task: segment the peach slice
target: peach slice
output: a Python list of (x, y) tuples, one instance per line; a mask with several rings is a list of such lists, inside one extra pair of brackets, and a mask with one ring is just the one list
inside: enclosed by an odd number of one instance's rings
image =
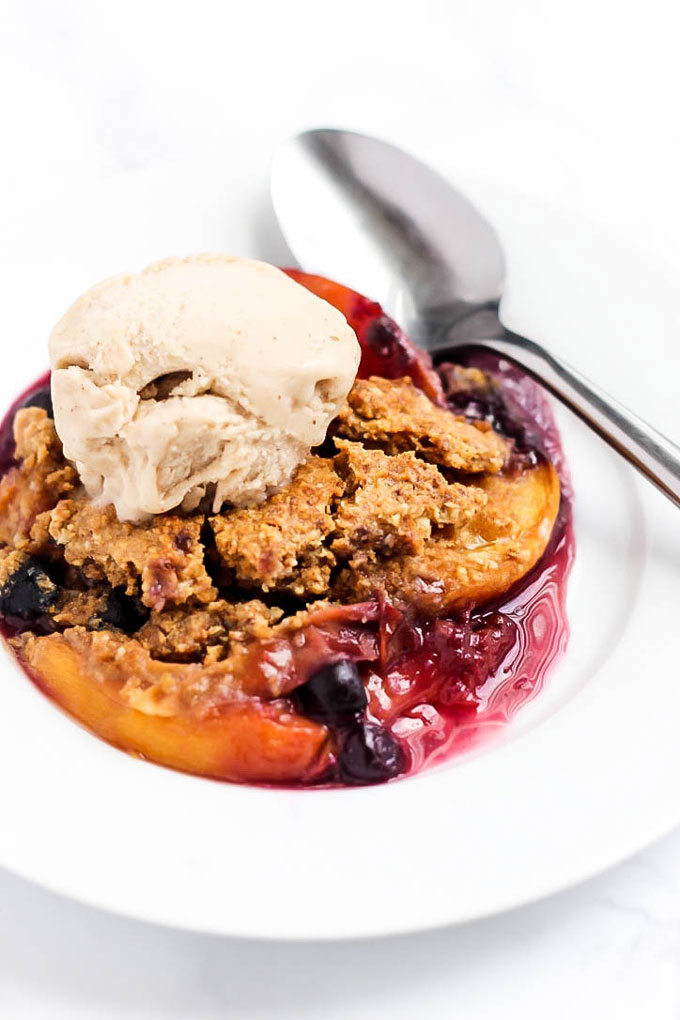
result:
[(330, 758), (330, 740), (327, 728), (299, 716), (283, 701), (264, 701), (239, 695), (203, 707), (198, 696), (194, 705), (187, 706), (178, 687), (186, 664), (153, 663), (157, 669), (140, 684), (134, 674), (122, 685), (115, 659), (93, 654), (93, 642), (111, 635), (87, 633), (76, 628), (65, 633), (39, 637), (29, 636), (22, 640), (21, 657), (41, 688), (62, 707), (100, 737), (122, 749), (182, 771), (237, 782), (287, 783), (308, 781), (323, 772)]

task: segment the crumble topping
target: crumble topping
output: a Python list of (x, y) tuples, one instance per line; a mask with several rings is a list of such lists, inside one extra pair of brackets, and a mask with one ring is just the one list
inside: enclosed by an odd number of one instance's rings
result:
[(258, 599), (237, 603), (219, 599), (188, 614), (181, 608), (167, 609), (163, 612), (153, 611), (149, 620), (135, 636), (154, 658), (178, 661), (201, 661), (206, 654), (213, 661), (221, 660), (231, 641), (245, 641), (249, 639), (268, 639), (271, 635), (271, 629), (284, 615), (280, 608), (268, 606)]
[(152, 715), (173, 716), (200, 698), (207, 704), (206, 694), (211, 693), (211, 708), (219, 697), (226, 701), (232, 701), (240, 695), (229, 662), (214, 664), (167, 662), (154, 659), (146, 648), (138, 641), (114, 631), (93, 631), (77, 625), (61, 633), (43, 637), (24, 635), (20, 640), (22, 650), (29, 664), (38, 665), (43, 654), (50, 655), (49, 645), (57, 649), (71, 649), (85, 665), (88, 674), (95, 683), (111, 683), (119, 691), (123, 700), (131, 707)]
[(83, 591), (70, 589), (61, 589), (57, 602), (48, 612), (55, 626), (60, 628), (98, 626), (102, 616), (106, 614), (109, 602), (108, 593), (96, 590)]
[(440, 367), (440, 372), (445, 383), (446, 392), (449, 397), (457, 393), (483, 392), (495, 386), (493, 378), (486, 372), (476, 367), (470, 367), (449, 363)]
[(13, 549), (5, 547), (0, 550), (0, 589), (4, 587), (10, 578), (29, 563), (30, 558), (26, 552), (22, 549)]
[(547, 462), (516, 477), (489, 474), (480, 481), (480, 490), (487, 498), (482, 508), (460, 529), (434, 535), (418, 554), (393, 557), (370, 563), (354, 561), (340, 574), (335, 588), (337, 596), (348, 601), (359, 601), (379, 591), (398, 603), (403, 602), (428, 615), (436, 616), (490, 600), (504, 593), (531, 568), (545, 550), (559, 506), (560, 488), (555, 469)]
[(84, 576), (95, 580), (106, 578), (113, 587), (124, 586), (127, 594), (134, 594), (140, 581), (143, 604), (161, 610), (166, 603), (209, 602), (217, 596), (204, 564), (204, 551), (200, 541), (200, 534), (203, 518), (160, 515), (147, 524), (137, 525), (119, 521), (112, 506), (98, 508), (83, 499), (63, 499), (51, 512), (47, 529), (50, 537), (63, 548), (66, 562), (82, 569)]
[(210, 520), (218, 553), (224, 565), (233, 571), (237, 582), (245, 587), (260, 587), (266, 592), (271, 590), (288, 591), (299, 597), (310, 597), (327, 593), (335, 557), (323, 543), (333, 528), (331, 509), (335, 500), (341, 496), (344, 488), (332, 462), (312, 455), (296, 472), (290, 484), (259, 506), (227, 512)]
[(473, 487), (447, 481), (437, 467), (419, 460), (412, 451), (388, 456), (382, 450), (364, 448), (361, 444), (344, 440), (336, 440), (340, 452), (335, 461), (336, 468), (345, 480), (346, 491), (336, 510), (331, 548), (338, 557), (358, 561), (372, 562), (382, 555), (417, 554), (422, 552), (434, 529), (447, 525), (459, 526), (475, 515), (486, 502), (484, 493)]
[(466, 473), (497, 472), (501, 470), (508, 456), (508, 443), (483, 422), (471, 424), (452, 414), (448, 409), (437, 406), (408, 379), (389, 380), (374, 376), (369, 379), (356, 381), (335, 423), (335, 431), (341, 436), (374, 444), (391, 454), (407, 450), (415, 451), (426, 461)]
[[(39, 668), (41, 659), (71, 649), (93, 681), (113, 685), (130, 706), (152, 714), (171, 715), (191, 713), (206, 717), (216, 714), (235, 701), (256, 697), (269, 701), (280, 699), (299, 683), (300, 673), (314, 668), (320, 654), (332, 650), (332, 632), (336, 607), (320, 604), (282, 621), (280, 611), (270, 611), (256, 599), (235, 610), (222, 602), (182, 617), (174, 610), (153, 616), (133, 637), (113, 629), (92, 629), (83, 625), (68, 626), (64, 631), (39, 637), (27, 631), (12, 640), (29, 665)], [(290, 645), (287, 639), (292, 633), (300, 637)]]
[(54, 507), (59, 498), (75, 488), (78, 483), (77, 472), (63, 459), (62, 448), (53, 423), (43, 408), (29, 407), (18, 411), (14, 420), (15, 454), (18, 464), (10, 469), (0, 480), (0, 544), (18, 548), (27, 544), (30, 532), (39, 514)]

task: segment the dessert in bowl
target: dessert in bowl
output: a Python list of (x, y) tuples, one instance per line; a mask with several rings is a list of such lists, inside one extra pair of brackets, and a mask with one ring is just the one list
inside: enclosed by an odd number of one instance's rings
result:
[(161, 262), (139, 274), (106, 281), (82, 297), (55, 328), (50, 345), (52, 373), (16, 403), (2, 426), (3, 476), (0, 482), (0, 606), (7, 636), (22, 666), (58, 704), (100, 736), (127, 751), (187, 772), (234, 781), (309, 786), (381, 782), (442, 761), (508, 719), (538, 689), (566, 640), (564, 592), (573, 549), (568, 478), (551, 413), (534, 384), (497, 360), (433, 366), (377, 304), (332, 281), (222, 255)]

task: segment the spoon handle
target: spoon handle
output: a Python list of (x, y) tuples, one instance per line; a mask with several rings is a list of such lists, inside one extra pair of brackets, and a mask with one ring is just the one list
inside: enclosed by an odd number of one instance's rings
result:
[(501, 337), (488, 340), (473, 340), (472, 344), (490, 348), (520, 366), (558, 398), (662, 491), (676, 506), (680, 507), (680, 447), (608, 395), (604, 391), (538, 344), (505, 329)]

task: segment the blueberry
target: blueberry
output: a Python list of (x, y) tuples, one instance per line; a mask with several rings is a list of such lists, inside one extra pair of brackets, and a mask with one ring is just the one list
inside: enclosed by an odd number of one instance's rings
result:
[(297, 688), (295, 693), (297, 702), (302, 712), (311, 718), (327, 722), (339, 722), (365, 710), (367, 703), (367, 695), (356, 665), (353, 661), (347, 659), (322, 666), (306, 683)]
[(339, 760), (340, 775), (345, 782), (353, 784), (366, 784), (382, 782), (394, 777), (405, 769), (405, 759), (402, 749), (388, 730), (378, 724), (363, 721), (346, 736), (341, 749)]
[(48, 610), (58, 599), (58, 588), (40, 564), (29, 558), (8, 578), (0, 591), (0, 613), (7, 618), (13, 618), (25, 621), (33, 621), (46, 614)]
[(486, 389), (472, 387), (452, 388), (456, 386), (455, 373), (446, 371), (450, 366), (444, 365), (442, 379), (447, 395), (448, 406), (454, 413), (463, 415), (473, 421), (487, 421), (495, 431), (515, 441), (516, 451), (527, 459), (531, 463), (537, 463), (536, 454), (542, 451), (542, 441), (539, 433), (533, 426), (522, 406), (502, 392), (500, 388), (492, 386)]
[(125, 588), (121, 586), (115, 588), (110, 592), (106, 609), (98, 618), (98, 622), (102, 625), (119, 629), (129, 634), (136, 632), (147, 622), (150, 614), (148, 609), (144, 607), (140, 600), (134, 596), (130, 596), (125, 593)]
[(384, 314), (371, 322), (366, 333), (366, 342), (382, 359), (388, 359), (402, 353), (400, 341), (401, 333), (396, 323)]
[(48, 417), (53, 418), (53, 407), (51, 393), (51, 387), (49, 381), (31, 391), (20, 404), (17, 410), (29, 407), (38, 407), (44, 409), (47, 413)]

